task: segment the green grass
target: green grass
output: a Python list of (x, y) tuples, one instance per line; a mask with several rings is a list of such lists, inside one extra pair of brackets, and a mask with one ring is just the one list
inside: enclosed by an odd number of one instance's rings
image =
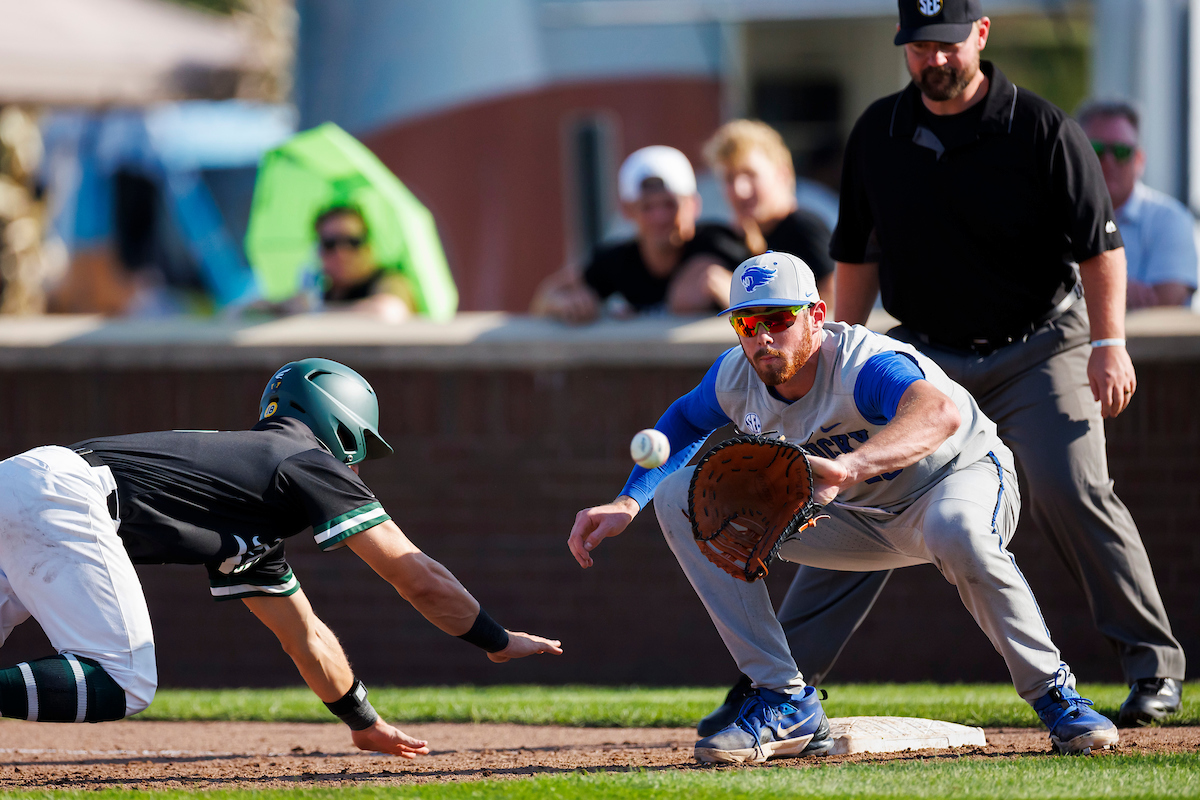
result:
[[(507, 722), (592, 727), (685, 727), (693, 725), (723, 698), (723, 688), (673, 688), (566, 686), (461, 687), (371, 688), (371, 701), (386, 719), (405, 722)], [(829, 697), (824, 705), (828, 716), (890, 715), (932, 718), (986, 727), (1037, 727), (1038, 719), (1008, 684), (920, 684), (853, 684), (828, 686)], [(181, 720), (336, 721), (306, 688), (275, 690), (160, 690), (152, 706), (137, 719)], [(1114, 716), (1128, 689), (1112, 684), (1081, 685), (1081, 693), (1094, 700), (1098, 711)], [(1200, 687), (1195, 681), (1185, 686), (1183, 711), (1170, 719), (1172, 725), (1200, 725)]]
[[(1032, 756), (991, 760), (918, 757), (885, 763), (832, 765), (790, 768), (783, 762), (762, 768), (573, 773), (541, 776), (525, 780), (430, 784), (398, 787), (356, 787), (237, 792), (220, 790), (197, 793), (183, 792), (107, 791), (89, 792), (87, 796), (99, 800), (130, 800), (152, 796), (157, 800), (180, 798), (212, 800), (451, 800), (502, 798), (517, 800), (591, 800), (595, 798), (654, 798), (658, 800), (704, 800), (708, 798), (744, 798), (748, 800), (772, 800), (776, 798), (815, 798), (821, 800), (923, 798), (1179, 798), (1200, 796), (1200, 757), (1195, 754), (1162, 755), (1104, 755), (1089, 757)], [(67, 792), (32, 792), (1, 795), (22, 797), (79, 797)]]

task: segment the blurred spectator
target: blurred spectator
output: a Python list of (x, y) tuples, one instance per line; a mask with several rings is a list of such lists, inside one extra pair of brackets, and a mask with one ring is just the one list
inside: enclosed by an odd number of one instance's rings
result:
[(1115, 211), (1115, 219), (1125, 245), (1128, 277), (1127, 308), (1188, 305), (1197, 286), (1197, 255), (1194, 236), (1194, 219), (1186, 207), (1177, 200), (1141, 183), (1146, 157), (1139, 143), (1139, 113), (1132, 104), (1121, 101), (1087, 103), (1076, 115), (1100, 160), (1104, 177)]
[(334, 206), (317, 215), (314, 226), (317, 235), (322, 276), (322, 299), (327, 308), (342, 308), (372, 314), (391, 322), (399, 321), (411, 317), (416, 306), (411, 287), (402, 274), (379, 265), (375, 261), (365, 220), (359, 210), (351, 206)]
[(663, 310), (673, 313), (702, 313), (726, 307), (733, 268), (748, 256), (739, 236), (726, 226), (697, 222), (701, 207), (694, 172), (685, 154), (673, 148), (653, 145), (634, 152), (623, 163), (617, 179), (622, 212), (636, 227), (636, 239), (598, 248), (582, 274), (571, 266), (550, 276), (538, 287), (530, 311), (570, 322), (586, 322), (598, 316), (602, 300), (607, 300), (614, 314)]
[(834, 263), (827, 253), (831, 232), (820, 217), (810, 211), (799, 209), (796, 197), (796, 178), (791, 154), (779, 133), (765, 123), (748, 120), (735, 120), (722, 125), (705, 146), (705, 156), (721, 181), (728, 202), (743, 233), (750, 253), (758, 255), (768, 250), (785, 252), (798, 256), (811, 268), (817, 280), (818, 291), (823, 298), (832, 299)]

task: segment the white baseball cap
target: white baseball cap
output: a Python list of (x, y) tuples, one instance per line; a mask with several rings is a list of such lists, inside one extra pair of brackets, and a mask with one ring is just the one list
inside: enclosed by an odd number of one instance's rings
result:
[(730, 291), (730, 305), (722, 314), (757, 307), (793, 307), (816, 303), (820, 300), (812, 271), (802, 259), (784, 252), (769, 251), (744, 261), (735, 269)]
[(672, 147), (659, 145), (642, 148), (629, 155), (621, 166), (618, 176), (619, 197), (622, 202), (636, 201), (641, 195), (643, 182), (652, 177), (662, 181), (665, 189), (677, 195), (688, 196), (696, 194), (697, 188), (694, 171), (687, 157), (680, 151)]

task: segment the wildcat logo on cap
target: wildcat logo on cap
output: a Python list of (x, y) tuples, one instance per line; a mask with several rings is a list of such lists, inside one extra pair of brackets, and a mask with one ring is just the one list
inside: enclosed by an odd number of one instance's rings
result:
[(942, 4), (941, 0), (919, 0), (918, 9), (921, 14), (928, 17), (934, 16), (941, 12), (942, 8)]
[(747, 268), (744, 272), (741, 278), (742, 285), (747, 292), (752, 292), (756, 287), (768, 285), (773, 281), (777, 274), (777, 270), (772, 268), (755, 265)]

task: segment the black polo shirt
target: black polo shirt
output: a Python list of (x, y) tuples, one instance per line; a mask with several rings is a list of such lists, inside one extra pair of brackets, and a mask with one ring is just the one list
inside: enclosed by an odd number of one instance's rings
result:
[(959, 115), (938, 117), (926, 110), (916, 85), (873, 103), (855, 124), (845, 154), (838, 224), (829, 247), (834, 260), (853, 263), (879, 260), (880, 288), (885, 309), (912, 329), (944, 342), (995, 338), (1021, 333), (1023, 328), (1044, 318), (1075, 284), (1073, 264), (1122, 246), (1098, 160), (1081, 128), (1056, 106), (1013, 84), (989, 62), (980, 65), (990, 82), (985, 100)]
[[(597, 249), (583, 274), (584, 280), (602, 299), (619, 293), (639, 312), (652, 311), (664, 307), (669, 286), (679, 268), (694, 256), (702, 254), (713, 256), (716, 261), (733, 270), (750, 255), (741, 237), (726, 226), (713, 223), (698, 223), (693, 237), (682, 245), (678, 262), (669, 275), (662, 277), (652, 274), (643, 259), (636, 239)], [(720, 310), (715, 304), (713, 310)]]

